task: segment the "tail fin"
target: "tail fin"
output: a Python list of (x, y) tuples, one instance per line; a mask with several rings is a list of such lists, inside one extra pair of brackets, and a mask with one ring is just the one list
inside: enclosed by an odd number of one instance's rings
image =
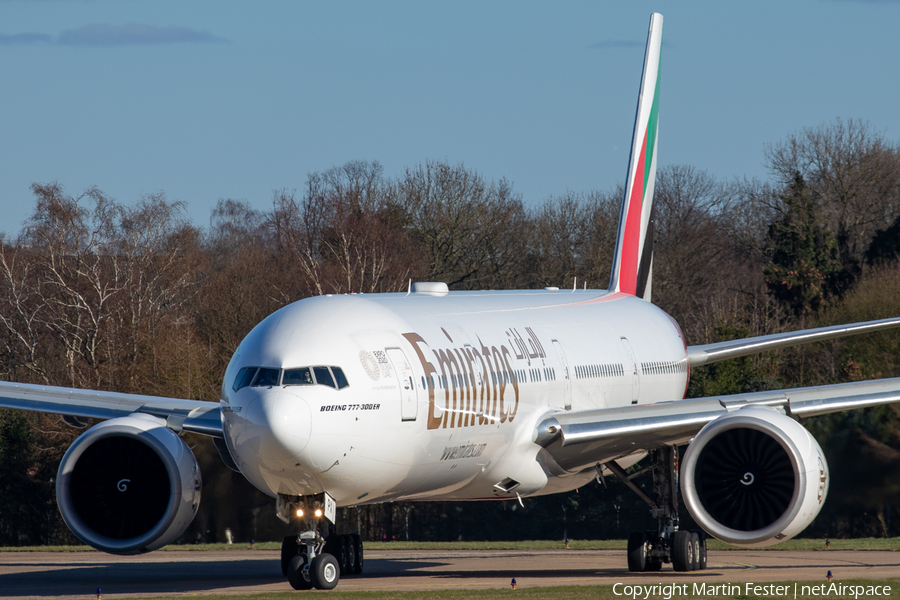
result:
[(652, 259), (653, 231), (651, 220), (653, 193), (657, 163), (657, 133), (660, 75), (660, 56), (663, 18), (661, 14), (653, 13), (651, 17), (638, 104), (626, 185), (620, 216), (615, 255), (609, 290), (639, 296), (649, 301), (652, 275)]

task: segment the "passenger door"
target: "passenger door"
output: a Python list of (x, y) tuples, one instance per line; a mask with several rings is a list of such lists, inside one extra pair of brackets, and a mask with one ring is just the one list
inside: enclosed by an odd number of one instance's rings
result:
[[(626, 354), (627, 360), (625, 364), (626, 376), (631, 375), (631, 404), (638, 404), (640, 389), (640, 379), (637, 362), (635, 360), (631, 345), (626, 336), (620, 338)], [(630, 366), (631, 373), (628, 372)]]
[(417, 391), (414, 379), (414, 373), (402, 350), (398, 348), (387, 348), (386, 352), (392, 364), (393, 368), (399, 387), (401, 410), (401, 421), (414, 421), (417, 417), (418, 400)]
[(553, 338), (552, 344), (558, 356), (561, 367), (561, 371), (560, 375), (563, 381), (564, 406), (566, 410), (571, 410), (572, 386), (569, 374), (569, 370), (564, 352), (559, 341), (554, 339)]

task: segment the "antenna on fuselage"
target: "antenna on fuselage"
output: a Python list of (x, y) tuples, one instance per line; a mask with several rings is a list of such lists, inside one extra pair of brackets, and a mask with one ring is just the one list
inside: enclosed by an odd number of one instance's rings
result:
[(409, 280), (408, 290), (407, 295), (410, 295), (411, 291), (411, 277)]

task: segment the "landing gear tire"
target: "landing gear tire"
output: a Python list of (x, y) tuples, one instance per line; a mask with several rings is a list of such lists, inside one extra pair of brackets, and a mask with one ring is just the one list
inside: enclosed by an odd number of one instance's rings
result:
[(692, 541), (692, 533), (688, 531), (676, 531), (672, 540), (672, 563), (675, 571), (688, 571), (693, 570), (695, 559), (693, 554), (694, 548)]
[(627, 550), (628, 571), (635, 572), (642, 572), (647, 570), (649, 545), (646, 532), (634, 532), (629, 535)]
[(335, 557), (342, 573), (348, 573), (348, 564), (351, 564), (351, 560), (348, 556), (347, 544), (346, 541), (349, 536), (332, 534), (328, 539), (323, 549), (324, 552), (330, 554)]
[(351, 543), (353, 548), (354, 558), (352, 573), (357, 574), (361, 574), (363, 570), (364, 559), (363, 552), (363, 543), (359, 534), (350, 534)]
[(335, 588), (340, 577), (340, 568), (335, 557), (328, 553), (324, 553), (314, 557), (310, 567), (310, 574), (311, 584), (318, 589), (329, 590)]
[(704, 534), (699, 534), (699, 553), (698, 560), (699, 564), (698, 568), (701, 570), (705, 570), (707, 567), (707, 551), (706, 538)]
[(350, 557), (348, 547), (346, 541), (348, 537), (343, 535), (339, 537), (339, 541), (335, 553), (331, 553), (335, 557), (340, 569), (341, 573), (346, 573), (350, 571), (348, 567), (352, 562), (352, 558)]
[(691, 536), (691, 545), (692, 555), (691, 570), (699, 570), (700, 566), (700, 537), (698, 533), (692, 531)]
[(297, 542), (297, 535), (285, 537), (281, 547), (281, 566), (283, 576), (288, 577), (290, 572), (289, 569), (289, 563), (299, 552), (299, 546)]
[(290, 560), (288, 570), (288, 580), (292, 588), (296, 590), (310, 590), (313, 586), (313, 582), (305, 577), (303, 572), (303, 568), (306, 562), (306, 555), (296, 555)]
[[(661, 570), (663, 563), (661, 559), (652, 555), (653, 554), (648, 553), (644, 572), (655, 572)], [(656, 532), (652, 531), (646, 531), (646, 535), (651, 551), (656, 543), (658, 543), (657, 539)]]
[(343, 551), (347, 561), (341, 563), (341, 572), (348, 575), (355, 573), (356, 551), (351, 534), (343, 536)]

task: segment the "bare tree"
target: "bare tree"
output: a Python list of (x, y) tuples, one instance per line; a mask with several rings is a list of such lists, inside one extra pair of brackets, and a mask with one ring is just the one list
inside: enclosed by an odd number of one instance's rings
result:
[(832, 231), (837, 239), (841, 262), (852, 275), (858, 275), (864, 257), (875, 231), (886, 228), (900, 215), (900, 149), (889, 142), (867, 122), (852, 119), (846, 120), (837, 119), (813, 128), (806, 128), (790, 136), (783, 142), (768, 146), (765, 153), (768, 166), (780, 188), (787, 189), (798, 172), (806, 182), (827, 228)]
[(506, 180), (488, 183), (477, 172), (466, 169), (463, 165), (453, 166), (443, 162), (428, 162), (408, 170), (394, 185), (393, 196), (399, 211), (407, 220), (407, 226), (426, 257), (428, 277), (459, 288), (492, 287), (494, 283), (510, 281), (518, 263), (524, 259), (524, 249), (520, 244), (524, 213), (521, 198)]
[(576, 280), (594, 288), (606, 287), (611, 269), (616, 236), (618, 215), (621, 204), (620, 189), (606, 194), (595, 192), (584, 194), (569, 192), (561, 196), (549, 198), (531, 212), (528, 240), (529, 256), (529, 268), (534, 285), (541, 287), (552, 286), (563, 287), (573, 284)]
[(761, 269), (767, 260), (768, 227), (784, 214), (780, 196), (784, 188), (761, 180), (738, 179), (725, 186), (725, 201), (721, 223), (722, 231), (736, 252), (759, 264)]
[(707, 173), (690, 166), (678, 165), (660, 169), (657, 175), (654, 198), (655, 236), (652, 291), (654, 301), (682, 322), (703, 297), (716, 293), (721, 286), (729, 284), (723, 280), (720, 265), (728, 243), (722, 234), (720, 223), (721, 212), (725, 201), (723, 186)]
[[(145, 196), (134, 208), (123, 208), (117, 230), (113, 261), (118, 262), (123, 273), (124, 295), (115, 315), (116, 333), (115, 338), (127, 343), (112, 352), (109, 361), (118, 356), (126, 362), (132, 388), (159, 393), (164, 393), (159, 383), (165, 381), (171, 384), (173, 380), (163, 375), (180, 372), (169, 360), (173, 354), (163, 351), (164, 342), (183, 337), (187, 333), (189, 318), (184, 306), (195, 294), (199, 285), (197, 270), (202, 261), (199, 251), (200, 234), (183, 216), (184, 205), (179, 202), (168, 202), (162, 193)], [(200, 395), (196, 386), (179, 386), (181, 395), (196, 397)]]
[[(38, 322), (62, 344), (67, 384), (76, 387), (101, 386), (102, 336), (113, 309), (113, 297), (125, 288), (125, 277), (118, 262), (111, 259), (115, 253), (114, 230), (121, 209), (98, 190), (90, 189), (79, 199), (66, 195), (57, 184), (43, 185), (33, 184), (32, 189), (38, 200), (35, 211), (27, 224), (19, 245), (38, 250), (39, 273), (36, 281)], [(94, 208), (91, 212), (78, 203), (86, 198), (94, 202)]]
[[(114, 388), (132, 392), (156, 380), (152, 372), (141, 374), (146, 353), (154, 354), (155, 343), (179, 316), (179, 307), (193, 291), (196, 231), (180, 216), (182, 205), (167, 202), (161, 194), (147, 197), (134, 208), (121, 207), (94, 187), (78, 198), (67, 195), (58, 184), (32, 186), (37, 201), (35, 210), (18, 240), (0, 249), (0, 273), (3, 283), (3, 299), (10, 311), (3, 311), (2, 320), (7, 332), (6, 343), (21, 366), (44, 382), (83, 387)], [(83, 205), (88, 202), (94, 205), (90, 210)], [(55, 367), (63, 364), (64, 373)]]
[(248, 245), (254, 245), (262, 247), (266, 245), (265, 230), (265, 217), (261, 211), (253, 209), (247, 201), (243, 201), (231, 199), (219, 199), (210, 217), (210, 228), (207, 235), (207, 246), (211, 253), (213, 259), (227, 260), (231, 254)]
[[(0, 240), (0, 276), (2, 276), (2, 297), (3, 307), (0, 311), (0, 320), (4, 327), (4, 335), (0, 336), (2, 342), (4, 361), (4, 372), (12, 379), (24, 379), (29, 382), (33, 377), (43, 384), (49, 383), (49, 376), (44, 367), (41, 355), (42, 347), (41, 306), (33, 259), (28, 250), (7, 244), (5, 240)], [(21, 372), (18, 368), (23, 368), (25, 372)]]
[(387, 185), (382, 179), (382, 168), (378, 163), (352, 162), (341, 167), (309, 175), (306, 190), (302, 198), (298, 199), (296, 193), (283, 190), (275, 194), (272, 211), (266, 220), (278, 253), (290, 259), (307, 283), (309, 292), (315, 294), (332, 293), (397, 291), (405, 287), (407, 280), (419, 267), (418, 255), (402, 226), (393, 221), (393, 206), (386, 201)]

